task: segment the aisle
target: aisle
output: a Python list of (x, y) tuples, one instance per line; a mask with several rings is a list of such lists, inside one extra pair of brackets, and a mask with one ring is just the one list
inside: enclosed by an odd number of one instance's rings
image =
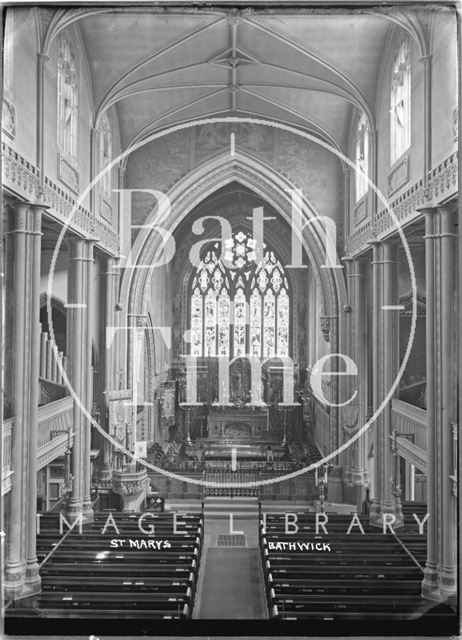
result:
[[(258, 500), (253, 497), (225, 497), (217, 496), (206, 498), (204, 506), (204, 545), (199, 574), (193, 618), (200, 619), (267, 619), (267, 609), (264, 582), (259, 549), (258, 526)], [(232, 528), (229, 519), (231, 512), (234, 518)]]
[(264, 588), (258, 549), (241, 547), (211, 547), (206, 551), (206, 556), (203, 560), (203, 578), (198, 611), (194, 617), (202, 619), (267, 619)]

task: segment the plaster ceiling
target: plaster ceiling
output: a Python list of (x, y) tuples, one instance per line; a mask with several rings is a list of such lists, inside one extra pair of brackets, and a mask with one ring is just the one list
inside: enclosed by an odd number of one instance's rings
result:
[[(75, 22), (81, 34), (91, 75), (96, 117), (112, 104), (116, 108), (124, 147), (163, 126), (203, 116), (252, 115), (297, 125), (317, 133), (345, 150), (353, 107), (372, 112), (382, 59), (393, 22), (380, 14), (306, 11), (302, 14), (243, 10), (237, 14), (225, 9), (176, 9), (169, 12), (151, 7), (121, 7), (95, 10), (75, 10)], [(62, 12), (69, 25), (73, 10)]]

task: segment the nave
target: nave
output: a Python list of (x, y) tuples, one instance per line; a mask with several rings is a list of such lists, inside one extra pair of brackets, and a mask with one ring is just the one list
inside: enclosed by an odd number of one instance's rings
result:
[(367, 636), (393, 629), (457, 634), (459, 590), (458, 486), (460, 467), (460, 216), (459, 181), (460, 15), (452, 0), (430, 5), (391, 0), (385, 4), (320, 6), (319, 0), (263, 8), (260, 2), (171, 5), (161, 0), (139, 4), (5, 6), (2, 112), (1, 335), (2, 585), (8, 633), (28, 625), (103, 634), (111, 627), (126, 631), (137, 624), (144, 634), (202, 629), (206, 635), (254, 621), (261, 633), (361, 631)]

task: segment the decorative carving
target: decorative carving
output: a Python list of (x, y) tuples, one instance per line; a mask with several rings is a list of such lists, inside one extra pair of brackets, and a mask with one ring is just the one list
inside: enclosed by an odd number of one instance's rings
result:
[(430, 201), (442, 197), (447, 198), (449, 194), (457, 190), (458, 164), (457, 152), (456, 152), (430, 172), (429, 179), (428, 198)]
[(330, 317), (326, 316), (321, 316), (320, 321), (321, 322), (320, 326), (322, 335), (326, 342), (330, 342), (330, 337), (331, 321)]
[(112, 478), (112, 484), (114, 492), (123, 495), (134, 495), (140, 493), (146, 489), (146, 478), (139, 480), (124, 480)]

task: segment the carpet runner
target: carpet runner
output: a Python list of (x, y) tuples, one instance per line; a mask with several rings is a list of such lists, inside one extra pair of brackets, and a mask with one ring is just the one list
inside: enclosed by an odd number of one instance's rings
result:
[(194, 617), (201, 619), (218, 619), (222, 620), (233, 619), (246, 619), (251, 620), (267, 618), (266, 605), (264, 595), (264, 587), (261, 570), (259, 553), (258, 549), (252, 549), (240, 547), (229, 548), (222, 547), (208, 549), (202, 569), (204, 573), (203, 585), (198, 612)]

